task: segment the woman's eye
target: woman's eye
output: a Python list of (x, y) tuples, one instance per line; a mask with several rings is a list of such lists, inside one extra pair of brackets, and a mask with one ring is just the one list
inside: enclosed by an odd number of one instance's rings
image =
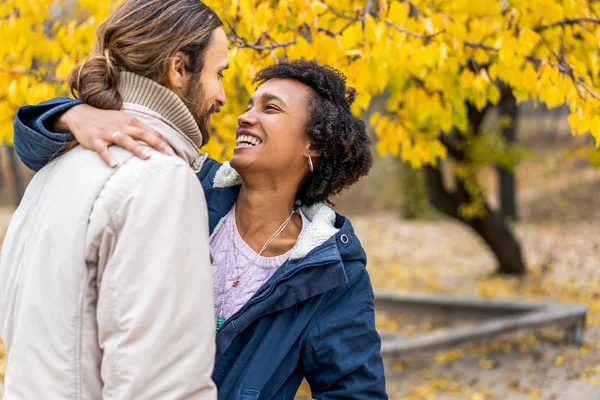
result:
[(224, 78), (224, 74), (221, 72), (222, 73), (218, 73), (219, 78), (222, 79)]
[(266, 105), (265, 108), (265, 110), (272, 110), (277, 111), (278, 109), (278, 108), (272, 105)]

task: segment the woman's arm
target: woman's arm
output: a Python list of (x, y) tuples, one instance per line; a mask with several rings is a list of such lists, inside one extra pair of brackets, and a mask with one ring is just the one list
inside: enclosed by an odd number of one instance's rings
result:
[(374, 313), (374, 295), (366, 268), (361, 268), (350, 281), (350, 286), (332, 293), (324, 306), (323, 311), (316, 319), (306, 340), (302, 361), (308, 383), (315, 399), (322, 400), (336, 399), (373, 400), (389, 399), (386, 392), (383, 363), (380, 353), (381, 341), (375, 328)]
[[(101, 110), (84, 104), (80, 101), (64, 98), (57, 98), (37, 105), (30, 105), (19, 108), (14, 121), (14, 136), (15, 150), (22, 161), (31, 169), (37, 171), (43, 167), (71, 141), (76, 140), (84, 147), (96, 151), (109, 166), (114, 168), (117, 164), (108, 151), (109, 146), (115, 144), (125, 148), (144, 160), (150, 156), (135, 140), (142, 141), (165, 154), (170, 155), (174, 152), (160, 134), (134, 118), (119, 111), (109, 110)], [(115, 132), (122, 133), (115, 136)]]
[(69, 134), (53, 132), (46, 127), (47, 122), (56, 118), (56, 115), (61, 115), (67, 110), (83, 102), (65, 98), (57, 98), (35, 105), (27, 105), (19, 108), (14, 119), (14, 143), (15, 151), (26, 166), (31, 169), (37, 171), (47, 164), (52, 157), (63, 149), (66, 143), (74, 140), (74, 136)]

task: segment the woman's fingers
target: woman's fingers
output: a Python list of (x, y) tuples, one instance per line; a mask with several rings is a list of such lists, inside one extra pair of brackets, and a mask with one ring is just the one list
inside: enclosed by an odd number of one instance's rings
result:
[(173, 155), (174, 151), (165, 139), (156, 131), (137, 119), (119, 111), (109, 110), (99, 110), (92, 107), (80, 107), (79, 113), (71, 117), (70, 127), (78, 142), (86, 148), (96, 151), (109, 166), (115, 167), (118, 163), (110, 154), (108, 147), (114, 144), (127, 149), (141, 159), (150, 159), (150, 153), (138, 141), (145, 143), (149, 146), (166, 155)]
[(162, 135), (133, 117), (129, 117), (126, 122), (121, 124), (124, 129), (110, 133), (110, 137), (106, 138), (105, 140), (125, 148), (133, 153), (137, 156), (143, 159), (148, 159), (150, 155), (136, 140), (146, 143), (149, 146), (166, 155), (173, 155), (174, 151)]
[(140, 158), (146, 160), (150, 158), (150, 153), (137, 140), (145, 143), (157, 150), (167, 155), (175, 154), (172, 148), (160, 134), (150, 129), (134, 128), (136, 129), (129, 129), (128, 133), (117, 131), (112, 133), (109, 139), (102, 141), (94, 145), (94, 150), (99, 153), (108, 166), (114, 167), (117, 165), (115, 160), (111, 157), (107, 147), (113, 144), (122, 147), (131, 152)]
[(140, 122), (140, 129), (134, 132), (130, 135), (133, 139), (141, 141), (147, 144), (151, 147), (160, 152), (166, 155), (173, 155), (174, 151), (165, 139), (157, 132), (148, 127)]
[(92, 150), (98, 153), (103, 160), (109, 167), (113, 168), (118, 165), (117, 161), (112, 157), (108, 149), (108, 147), (114, 144), (124, 148), (131, 152), (138, 157), (145, 160), (150, 158), (150, 153), (131, 137), (123, 133), (119, 133), (111, 136), (112, 143), (102, 140), (98, 140), (94, 141)]
[(130, 136), (122, 133), (112, 135), (113, 143), (126, 149), (134, 154), (138, 157), (145, 160), (150, 158), (150, 153), (146, 150), (137, 142)]
[(137, 119), (123, 112), (114, 110), (102, 110), (86, 105), (79, 105), (70, 110), (69, 128), (80, 144), (89, 149), (96, 150), (98, 140), (104, 141), (101, 147), (97, 147), (101, 150), (106, 150), (106, 143), (119, 145), (131, 151), (141, 158), (148, 158), (142, 150), (142, 146), (133, 143), (130, 139), (139, 140), (146, 143), (151, 147), (162, 153), (169, 155), (175, 154), (173, 150), (166, 140), (156, 131)]
[(91, 149), (99, 154), (102, 159), (109, 167), (114, 168), (117, 166), (117, 162), (110, 154), (108, 150), (109, 143), (105, 142), (101, 140), (96, 140), (93, 145)]

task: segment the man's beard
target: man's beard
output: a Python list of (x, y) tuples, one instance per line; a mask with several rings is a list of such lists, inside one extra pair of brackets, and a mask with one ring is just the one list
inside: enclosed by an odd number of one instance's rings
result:
[(210, 106), (205, 104), (203, 88), (197, 84), (193, 84), (188, 86), (184, 94), (183, 101), (191, 113), (197, 124), (201, 132), (203, 140), (202, 145), (206, 144), (210, 138), (210, 116), (211, 114), (220, 112), (220, 108), (218, 104), (215, 103)]
[(197, 113), (199, 114), (192, 113), (197, 123), (202, 134), (203, 140), (203, 145), (207, 144), (210, 138), (210, 116), (211, 114), (220, 112), (220, 108), (217, 104), (213, 104), (208, 110)]

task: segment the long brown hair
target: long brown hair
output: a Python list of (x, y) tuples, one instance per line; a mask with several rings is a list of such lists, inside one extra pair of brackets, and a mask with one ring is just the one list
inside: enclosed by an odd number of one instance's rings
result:
[(202, 69), (205, 54), (214, 30), (222, 25), (222, 21), (212, 9), (198, 0), (126, 0), (98, 27), (96, 43), (90, 56), (77, 68), (73, 70), (69, 79), (71, 90), (74, 96), (95, 107), (105, 109), (120, 109), (123, 101), (118, 91), (120, 72), (127, 71), (147, 77), (169, 88), (167, 73), (170, 60), (180, 50), (186, 54), (188, 63), (187, 70), (193, 73), (199, 73)]

